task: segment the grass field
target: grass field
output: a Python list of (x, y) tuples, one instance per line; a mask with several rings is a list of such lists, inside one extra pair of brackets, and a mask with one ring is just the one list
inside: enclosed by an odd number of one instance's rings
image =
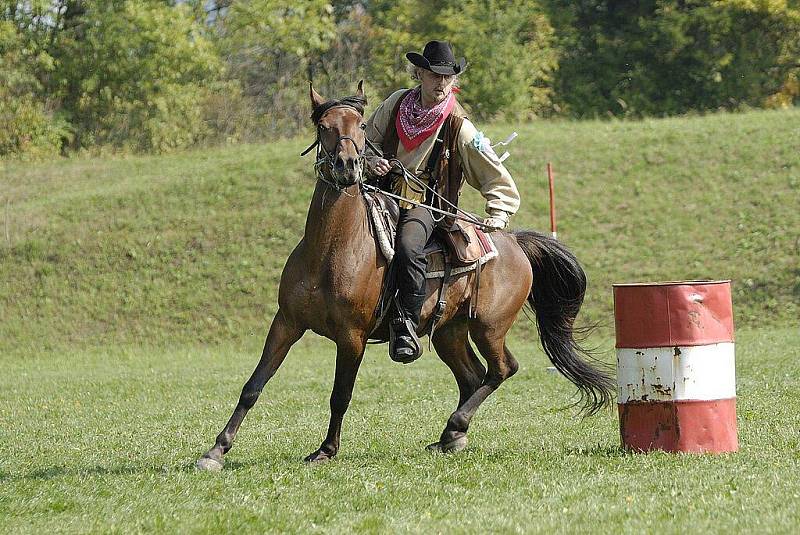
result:
[(0, 530), (10, 533), (163, 531), (168, 532), (342, 532), (346, 531), (467, 532), (792, 533), (800, 521), (800, 438), (796, 421), (800, 408), (800, 334), (796, 329), (741, 331), (737, 344), (740, 453), (728, 455), (630, 455), (619, 450), (617, 419), (611, 411), (583, 421), (555, 408), (566, 403), (573, 390), (563, 378), (546, 372), (547, 360), (538, 348), (520, 341), (512, 344), (524, 368), (483, 406), (470, 430), (471, 444), (466, 451), (450, 456), (430, 455), (423, 446), (436, 439), (456, 400), (455, 384), (444, 366), (431, 353), (407, 368), (390, 362), (381, 348), (372, 348), (366, 358), (345, 424), (341, 454), (327, 465), (307, 467), (300, 460), (319, 445), (327, 425), (327, 399), (333, 379), (333, 348), (311, 336), (297, 345), (246, 421), (223, 473), (196, 473), (192, 463), (214, 441), (257, 357), (257, 345), (163, 351), (112, 348), (66, 354), (46, 353), (24, 360), (0, 356), (0, 439), (5, 446), (0, 461)]
[[(369, 349), (345, 424), (341, 454), (332, 463), (308, 468), (299, 461), (324, 438), (333, 373), (333, 345), (309, 334), (295, 348), (245, 423), (223, 473), (195, 473), (193, 463), (213, 442), (254, 365), (276, 303), (277, 280), (286, 257), (301, 235), (312, 188), (309, 159), (297, 158), (308, 138), (154, 157), (78, 158), (38, 164), (0, 163), (0, 441), (0, 532), (262, 531), (563, 532), (795, 532), (799, 520), (800, 408), (800, 110), (626, 122), (561, 122), (490, 126), (489, 136), (520, 132), (508, 164), (524, 195), (514, 228), (548, 229), (545, 161), (555, 164), (560, 236), (585, 265), (590, 284), (582, 318), (601, 323), (593, 338), (613, 361), (611, 283), (699, 278), (733, 278), (741, 452), (724, 456), (630, 455), (619, 450), (618, 423), (613, 411), (583, 421), (557, 409), (569, 403), (572, 390), (564, 378), (549, 373), (532, 324), (522, 320), (512, 331), (512, 345), (523, 369), (481, 408), (470, 430), (470, 448), (454, 456), (429, 456), (423, 446), (437, 438), (457, 398), (449, 371), (430, 353), (409, 368), (389, 363), (383, 347)], [(480, 211), (480, 198), (467, 192), (465, 206)]]

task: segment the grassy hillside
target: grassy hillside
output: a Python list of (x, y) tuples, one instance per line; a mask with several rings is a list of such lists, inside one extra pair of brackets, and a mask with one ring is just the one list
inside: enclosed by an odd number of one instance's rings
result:
[[(114, 344), (166, 345), (262, 337), (276, 305), (277, 281), (286, 256), (301, 236), (312, 188), (311, 159), (298, 157), (308, 138), (262, 145), (230, 147), (168, 156), (62, 160), (41, 164), (0, 164), (0, 351), (23, 351)], [(546, 161), (553, 161), (556, 170), (559, 235), (582, 261), (591, 280), (584, 317), (612, 325), (611, 283), (704, 278), (733, 278), (737, 327), (790, 326), (800, 315), (800, 110), (629, 122), (539, 122), (522, 125), (492, 125), (486, 133), (500, 138), (513, 130), (519, 131), (508, 165), (523, 195), (523, 205), (512, 226), (548, 230)], [(465, 205), (479, 211), (482, 204), (477, 194), (466, 194)], [(514, 329), (524, 335), (532, 331), (530, 324)]]

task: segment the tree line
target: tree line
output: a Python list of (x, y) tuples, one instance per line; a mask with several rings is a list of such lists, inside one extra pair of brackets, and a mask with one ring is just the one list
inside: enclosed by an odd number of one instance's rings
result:
[(361, 78), (373, 103), (409, 83), (404, 53), (420, 49), (429, 38), (446, 38), (471, 65), (461, 80), (461, 98), (472, 115), (480, 119), (522, 120), (537, 117), (643, 117), (750, 107), (789, 107), (800, 102), (800, 5), (798, 0), (653, 0), (635, 1), (589, 0), (223, 0), (0, 0), (0, 156), (37, 157), (108, 148), (141, 152), (164, 152), (199, 144), (261, 140), (298, 132), (308, 124), (307, 79), (325, 95), (343, 95)]

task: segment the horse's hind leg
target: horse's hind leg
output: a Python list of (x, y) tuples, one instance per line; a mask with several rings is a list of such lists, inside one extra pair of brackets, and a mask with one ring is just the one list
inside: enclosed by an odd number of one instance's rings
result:
[(480, 385), (470, 396), (450, 417), (440, 439), (438, 449), (445, 452), (459, 450), (466, 446), (466, 434), (472, 418), (479, 407), (487, 397), (499, 387), (501, 383), (513, 375), (518, 370), (518, 363), (505, 345), (505, 331), (501, 336), (493, 335), (484, 327), (473, 324), (470, 328), (470, 333), (480, 353), (486, 358), (488, 366), (487, 372)]
[(319, 448), (305, 458), (305, 462), (313, 463), (329, 460), (337, 454), (339, 448), (341, 429), (344, 416), (349, 406), (356, 378), (366, 346), (365, 333), (353, 331), (337, 341), (337, 352), (334, 384), (330, 400), (330, 406), (331, 416), (326, 437)]
[(433, 344), (439, 357), (449, 368), (455, 377), (459, 390), (459, 399), (457, 409), (462, 406), (480, 386), (486, 373), (485, 368), (471, 347), (468, 337), (468, 326), (466, 320), (457, 320), (445, 324), (434, 332)]
[(221, 433), (217, 436), (215, 445), (198, 460), (197, 467), (202, 470), (218, 470), (222, 468), (224, 455), (229, 451), (240, 426), (247, 413), (256, 402), (264, 386), (274, 374), (282, 363), (291, 346), (302, 336), (304, 330), (292, 327), (279, 309), (270, 328), (260, 360), (251, 376), (244, 386), (235, 410)]
[[(471, 347), (468, 336), (468, 329), (466, 319), (445, 324), (434, 333), (433, 344), (440, 359), (449, 367), (455, 378), (459, 389), (459, 399), (456, 410), (462, 407), (480, 387), (486, 374), (486, 370)], [(429, 451), (456, 451), (466, 446), (466, 435), (445, 443), (439, 441), (427, 446)]]

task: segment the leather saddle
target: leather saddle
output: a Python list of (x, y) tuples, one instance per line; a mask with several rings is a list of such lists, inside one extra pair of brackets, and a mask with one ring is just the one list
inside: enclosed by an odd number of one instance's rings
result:
[[(427, 325), (421, 322), (418, 334), (433, 333), (446, 305), (445, 299), (449, 282), (453, 277), (474, 271), (476, 275), (470, 306), (470, 316), (474, 318), (480, 270), (483, 264), (496, 257), (498, 253), (490, 237), (473, 224), (457, 222), (451, 229), (445, 230), (437, 228), (431, 241), (425, 249), (427, 262), (426, 279), (442, 279), (437, 304)], [(386, 277), (376, 314), (379, 320), (373, 335), (381, 331), (396, 292), (392, 270), (392, 262), (395, 250), (394, 246), (400, 210), (396, 201), (379, 192), (373, 193), (364, 192), (370, 215), (371, 224), (377, 244), (390, 267), (390, 276)], [(373, 337), (378, 341), (386, 341), (384, 336)]]
[[(431, 242), (425, 249), (427, 256), (427, 266), (426, 278), (441, 278), (444, 274), (444, 265), (449, 262), (454, 266), (453, 275), (472, 271), (497, 255), (497, 251), (489, 235), (473, 224), (456, 221), (450, 229), (444, 230), (437, 227)], [(389, 264), (394, 256), (394, 245), (400, 210), (396, 201), (380, 193), (365, 193), (376, 238), (380, 249)]]

